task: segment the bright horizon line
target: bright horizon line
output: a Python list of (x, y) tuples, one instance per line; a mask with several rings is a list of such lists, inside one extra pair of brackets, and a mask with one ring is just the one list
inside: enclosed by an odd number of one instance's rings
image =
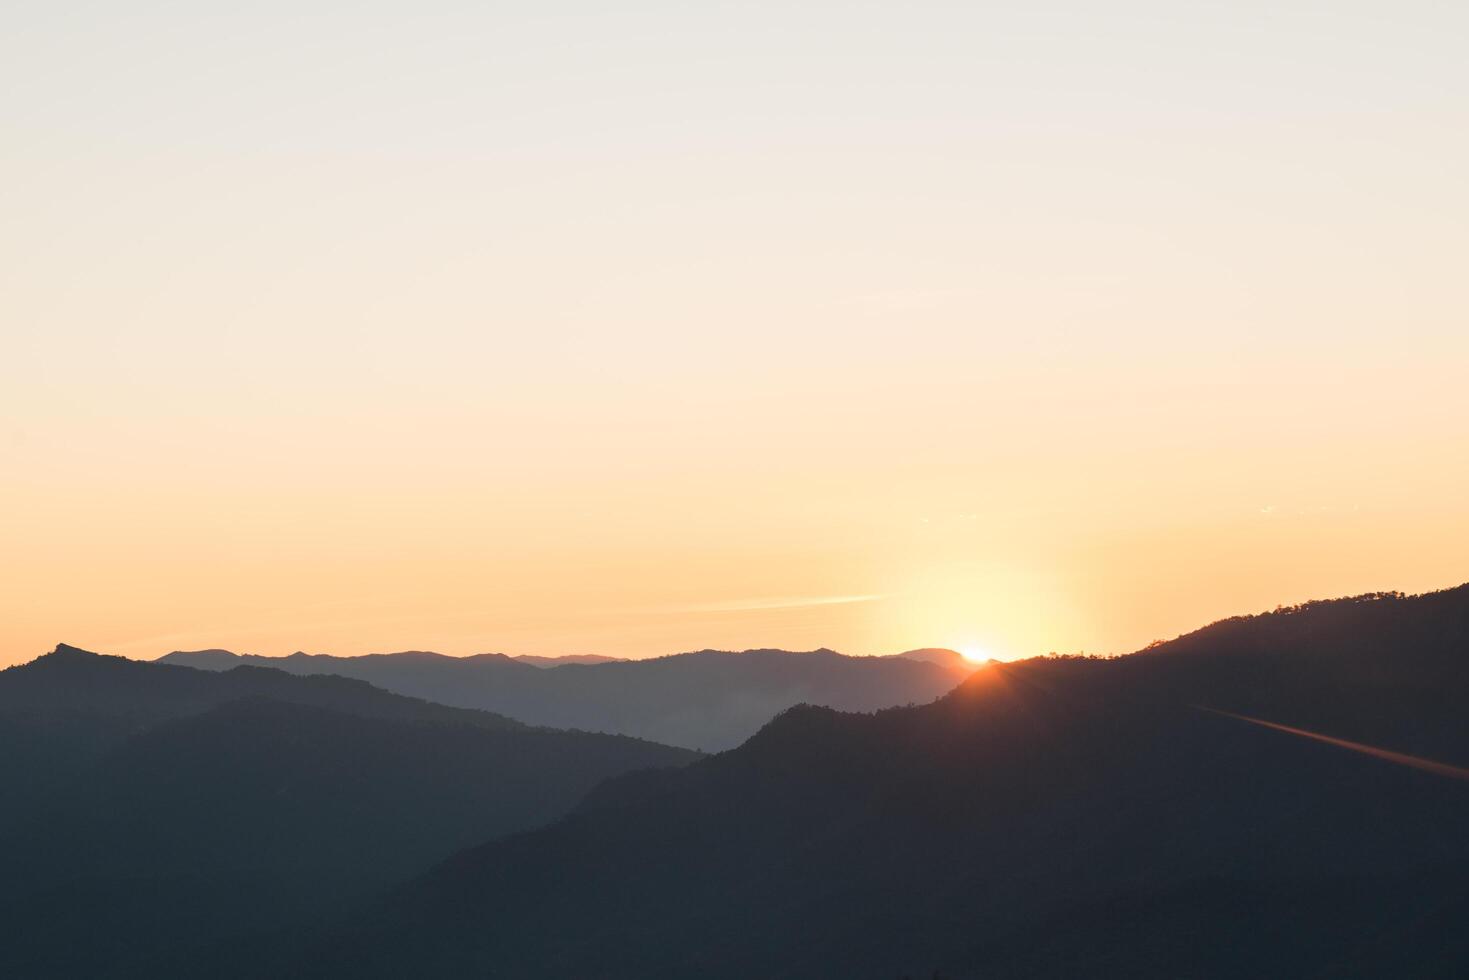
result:
[[(128, 656), (124, 654), (110, 654), (109, 650), (59, 640), (56, 646), (105, 655), (113, 655), (140, 662), (150, 662), (177, 653), (187, 654), (217, 652), (226, 653), (239, 657), (258, 657), (268, 659), (284, 659), (295, 656), (326, 657), (345, 659), (417, 653), (456, 659), (469, 659), (486, 656), (503, 656), (508, 658), (561, 659), (590, 656), (604, 657), (616, 661), (640, 661), (705, 652), (728, 653), (743, 653), (770, 651), (800, 654), (827, 652), (854, 658), (892, 657), (923, 650), (944, 650), (974, 660), (958, 647), (930, 644), (908, 647), (889, 653), (850, 653), (828, 646), (821, 646), (804, 649), (766, 645), (760, 645), (737, 648), (718, 648), (710, 647), (636, 656), (622, 656), (583, 651), (571, 653), (511, 653), (501, 650), (484, 650), (466, 653), (447, 653), (422, 646), (411, 646), (393, 650), (370, 650), (362, 653), (344, 654), (316, 651), (297, 650), (286, 653), (258, 653), (237, 650), (224, 646), (210, 646), (172, 649), (150, 656)], [(113, 644), (114, 648), (124, 648), (128, 645)]]
[[(312, 652), (301, 650), (278, 654), (243, 652), (219, 645), (172, 649), (147, 656), (116, 655), (141, 662), (151, 662), (174, 653), (226, 652), (235, 656), (280, 659), (298, 655), (335, 657), (343, 659), (411, 653), (425, 653), (456, 659), (495, 655), (516, 658), (560, 659), (585, 656), (604, 656), (617, 661), (649, 660), (700, 652), (743, 653), (764, 650), (798, 653), (830, 652), (849, 657), (891, 657), (922, 650), (947, 650), (978, 666), (990, 662), (1012, 662), (1053, 655), (1059, 651), (1003, 656), (980, 644), (950, 644), (921, 644), (886, 653), (847, 653), (835, 647), (822, 645), (805, 649), (795, 649), (786, 646), (758, 645), (729, 648), (706, 647), (640, 656), (622, 656), (583, 651), (567, 653), (509, 653), (502, 650), (485, 650), (460, 654), (443, 652), (424, 646), (408, 646), (395, 650), (371, 650), (355, 654)], [(1453, 585), (1412, 593), (1395, 590), (1380, 590), (1308, 600), (1292, 604), (1281, 604), (1253, 613), (1239, 613), (1210, 620), (1160, 642), (1170, 642), (1219, 622), (1238, 617), (1251, 618), (1319, 603), (1341, 602), (1368, 596), (1382, 596), (1412, 599), (1469, 587), (1469, 579)], [(106, 654), (113, 649), (125, 649), (134, 644), (103, 644), (96, 648), (59, 641), (57, 645)], [(813, 605), (867, 601), (884, 597), (874, 596), (831, 597), (825, 600), (814, 600)], [(1118, 653), (1111, 651), (1092, 655), (1107, 657), (1127, 656), (1145, 650), (1146, 646)]]

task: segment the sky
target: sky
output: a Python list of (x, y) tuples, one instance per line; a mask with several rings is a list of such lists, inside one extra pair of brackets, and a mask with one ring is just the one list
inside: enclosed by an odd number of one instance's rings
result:
[(1469, 578), (1469, 4), (1426, 2), (597, 3), (11, 2), (0, 37), (0, 665), (28, 660), (61, 642), (136, 657), (211, 646), (264, 654), (399, 650), (648, 656), (693, 649), (771, 646), (877, 654), (934, 644), (1007, 659), (1056, 651), (1125, 652), (1232, 614), (1342, 593), (1443, 588)]

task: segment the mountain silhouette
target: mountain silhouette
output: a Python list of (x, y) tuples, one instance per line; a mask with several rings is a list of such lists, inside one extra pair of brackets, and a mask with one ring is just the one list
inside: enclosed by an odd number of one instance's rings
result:
[(921, 648), (903, 652), (897, 655), (901, 658), (921, 662), (931, 663), (968, 674), (975, 669), (975, 664), (970, 661), (962, 654), (954, 650), (943, 648)]
[[(805, 705), (786, 711), (738, 748), (680, 769), (632, 773), (607, 782), (566, 818), (548, 827), (467, 850), (291, 957), (290, 969), (304, 976), (707, 978), (764, 977), (1025, 977), (1462, 976), (1469, 963), (1469, 779), (1469, 692), (1469, 586), (1425, 596), (1371, 595), (1232, 619), (1124, 658), (1063, 657), (985, 666), (953, 693), (932, 704), (858, 715)], [(1334, 744), (1244, 720), (1253, 718), (1343, 741)], [(1434, 772), (1400, 763), (1408, 756), (1436, 760)]]
[(575, 654), (558, 656), (518, 655), (511, 659), (534, 666), (550, 668), (572, 664), (591, 664), (621, 662), (626, 658), (621, 658), (591, 654)]
[(11, 794), (11, 804), (0, 815), (0, 829), (25, 813), (28, 805), (49, 789), (66, 781), (124, 739), (153, 725), (245, 697), (266, 697), (369, 716), (407, 720), (439, 721), (500, 730), (524, 729), (524, 724), (490, 713), (451, 708), (393, 694), (357, 680), (328, 676), (304, 678), (261, 667), (240, 666), (221, 673), (142, 663), (115, 656), (103, 656), (61, 643), (53, 652), (28, 663), (0, 671), (0, 731), (9, 750), (0, 754), (0, 779)]
[(630, 738), (534, 728), (490, 713), (448, 707), (385, 692), (359, 680), (330, 676), (301, 677), (250, 665), (218, 673), (102, 656), (65, 646), (28, 664), (0, 672), (0, 730), (7, 801), (0, 841), (0, 915), (8, 934), (0, 948), (0, 976), (158, 976), (179, 972), (178, 959), (252, 932), (308, 921), (326, 909), (339, 910), (470, 845), (540, 825), (566, 812), (598, 782), (633, 769), (686, 764), (696, 753)]
[(549, 670), (498, 653), (459, 658), (421, 652), (344, 657), (298, 653), (282, 658), (236, 655), (226, 651), (174, 652), (159, 661), (218, 670), (241, 664), (268, 666), (298, 674), (333, 674), (361, 679), (392, 691), (445, 704), (497, 712), (535, 725), (623, 734), (706, 751), (720, 751), (738, 745), (779, 712), (802, 702), (854, 711), (869, 711), (901, 704), (927, 702), (955, 688), (974, 668), (957, 653), (944, 662), (909, 657), (851, 657), (823, 649), (809, 652), (750, 650), (736, 653), (708, 650), (643, 660), (588, 664), (568, 663)]

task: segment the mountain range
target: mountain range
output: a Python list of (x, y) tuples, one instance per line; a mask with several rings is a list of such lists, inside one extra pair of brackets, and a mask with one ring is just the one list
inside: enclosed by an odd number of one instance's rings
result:
[(784, 712), (739, 748), (678, 769), (631, 773), (605, 783), (563, 821), (461, 853), (290, 956), (291, 968), (307, 976), (702, 978), (772, 977), (927, 978), (1464, 976), (1469, 954), (1469, 704), (1469, 587), (1417, 597), (1371, 595), (1228, 620), (1126, 658), (1065, 657), (989, 665), (937, 703), (859, 714), (803, 705)]
[[(290, 658), (304, 677), (213, 652), (213, 671), (102, 656), (67, 647), (0, 674), (0, 784), (12, 790), (0, 824), (0, 976), (19, 977), (577, 978), (627, 980), (841, 977), (856, 980), (1058, 980), (1069, 977), (1463, 977), (1469, 961), (1469, 653), (1469, 586), (1418, 596), (1379, 593), (1232, 618), (1124, 657), (1043, 657), (972, 668), (939, 649), (853, 664), (831, 651), (692, 654), (650, 662), (554, 666), (416, 653), (364, 658)], [(785, 683), (847, 670), (900, 679), (911, 666), (961, 672), (959, 683), (934, 701), (855, 711), (814, 704), (787, 706), (736, 747), (711, 756), (627, 737), (535, 728), (501, 714), (431, 703), (314, 669), (342, 664), (390, 677), (467, 677), (475, 662), (494, 664), (499, 676), (610, 676), (620, 704), (664, 704), (679, 684), (693, 684), (692, 703), (724, 703), (700, 688), (764, 671)], [(628, 694), (633, 680), (645, 680), (658, 696)]]
[(686, 764), (697, 753), (625, 737), (536, 729), (494, 714), (439, 705), (390, 693), (361, 681), (331, 676), (302, 677), (251, 665), (215, 672), (101, 656), (61, 644), (53, 653), (0, 673), (0, 782), (8, 791), (0, 831), (0, 918), (6, 925), (0, 976), (159, 976), (174, 972), (178, 959), (261, 930), (308, 921), (323, 909), (341, 909), (472, 844), (544, 824), (568, 810), (601, 780), (633, 769)]
[(500, 654), (455, 657), (420, 651), (347, 657), (300, 653), (278, 658), (236, 654), (222, 650), (169, 653), (158, 662), (220, 671), (242, 665), (270, 667), (301, 675), (332, 674), (364, 680), (387, 690), (452, 706), (494, 711), (534, 725), (622, 734), (710, 752), (731, 748), (744, 741), (779, 712), (804, 702), (850, 711), (869, 711), (901, 704), (928, 702), (948, 692), (972, 672), (975, 666), (953, 651), (928, 649), (890, 657), (848, 657), (827, 649), (803, 652), (762, 649), (733, 652), (707, 650), (641, 660), (562, 664), (551, 670)]

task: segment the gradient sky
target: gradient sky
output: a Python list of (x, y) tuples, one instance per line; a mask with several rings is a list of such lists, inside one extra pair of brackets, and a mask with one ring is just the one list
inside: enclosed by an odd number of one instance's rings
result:
[(136, 657), (212, 645), (259, 653), (387, 651), (660, 654), (701, 647), (828, 646), (859, 654), (945, 644), (1011, 657), (1056, 651), (1123, 652), (1222, 616), (1304, 599), (1380, 589), (1424, 590), (1469, 580), (1469, 4), (1440, 2), (542, 3), (46, 3), (7, 3), (0, 65), (0, 663), (26, 661), (60, 641)]

